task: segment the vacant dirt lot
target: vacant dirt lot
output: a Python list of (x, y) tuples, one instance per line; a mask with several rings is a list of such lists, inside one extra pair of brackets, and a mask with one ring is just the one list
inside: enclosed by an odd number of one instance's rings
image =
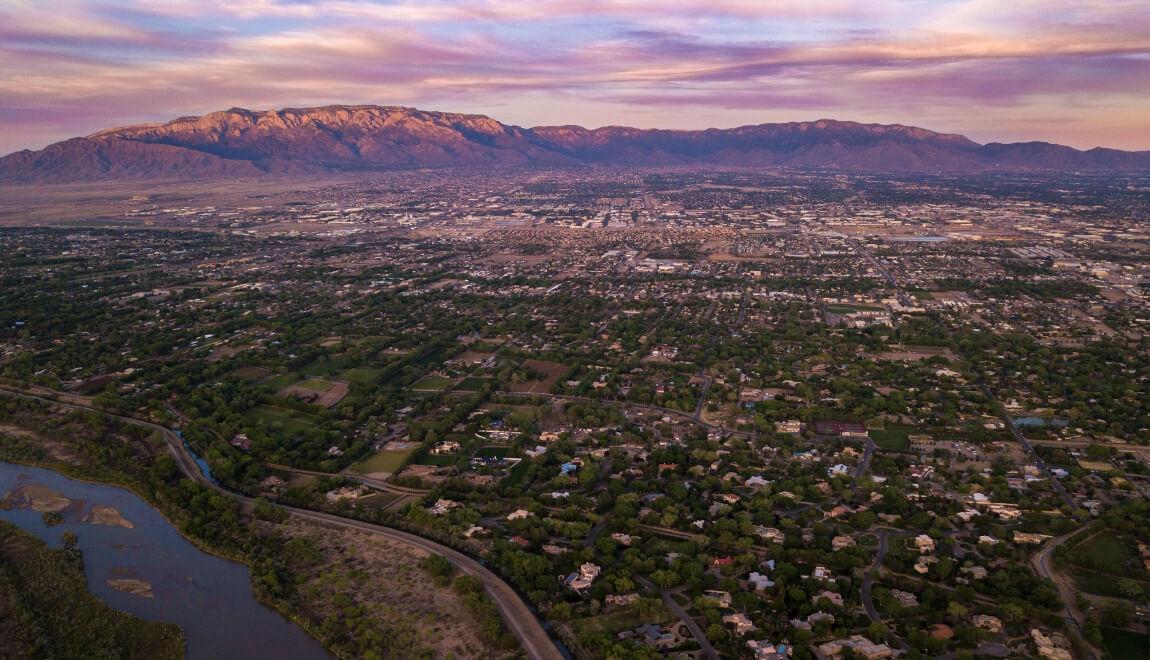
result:
[(337, 404), (346, 396), (349, 390), (349, 383), (341, 381), (331, 381), (311, 378), (291, 385), (279, 392), (280, 395), (293, 397), (328, 408), (332, 407)]
[(277, 531), (291, 537), (306, 537), (323, 553), (324, 559), (307, 578), (302, 588), (312, 606), (309, 616), (319, 619), (339, 610), (337, 603), (346, 598), (363, 606), (378, 623), (378, 630), (386, 632), (390, 637), (411, 642), (415, 645), (432, 650), (435, 658), (493, 658), (508, 657), (507, 653), (487, 645), (479, 635), (477, 624), (462, 601), (450, 587), (438, 588), (417, 562), (427, 554), (409, 546), (349, 530), (293, 520), (281, 525), (258, 523), (262, 529)]

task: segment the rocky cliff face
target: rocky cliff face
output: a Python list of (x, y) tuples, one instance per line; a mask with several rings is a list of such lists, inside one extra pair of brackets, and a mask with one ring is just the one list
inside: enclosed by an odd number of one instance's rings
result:
[(1046, 143), (980, 145), (960, 135), (941, 134), (919, 128), (826, 120), (695, 131), (645, 130), (610, 126), (592, 130), (576, 126), (524, 128), (509, 126), (484, 116), (422, 111), (410, 108), (371, 106), (329, 106), (256, 112), (237, 108), (169, 122), (112, 129), (51, 145), (43, 150), (18, 152), (0, 159), (0, 181), (10, 183), (45, 183), (129, 179), (200, 179), (452, 166), (701, 165), (762, 167), (799, 166), (871, 171), (979, 171), (993, 169), (1045, 170), (1150, 170), (1150, 153), (1097, 149), (1085, 152)]

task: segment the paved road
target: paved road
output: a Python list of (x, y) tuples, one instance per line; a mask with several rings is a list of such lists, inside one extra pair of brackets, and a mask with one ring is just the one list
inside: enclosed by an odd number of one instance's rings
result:
[(702, 657), (715, 660), (720, 657), (716, 650), (706, 637), (704, 632), (698, 624), (675, 600), (669, 591), (659, 589), (645, 577), (636, 575), (634, 579), (646, 589), (659, 593), (664, 603), (674, 614), (680, 618), (700, 646)]
[[(865, 611), (869, 619), (873, 622), (882, 623), (883, 619), (874, 605), (872, 589), (875, 577), (881, 567), (889, 548), (889, 536), (906, 536), (911, 534), (906, 532), (893, 532), (886, 530), (877, 531), (879, 545), (875, 560), (868, 571), (861, 587), (860, 597)], [(908, 651), (910, 647), (905, 641), (891, 632), (891, 636), (902, 650)]]
[(1023, 447), (1032, 458), (1040, 471), (1053, 488), (1070, 508), (1074, 519), (1083, 524), (1088, 521), (1080, 512), (1080, 508), (1074, 499), (1059, 480), (1051, 474), (1047, 465), (1037, 453), (1027, 437), (1021, 432), (1002, 404), (993, 393), (980, 375), (978, 386), (983, 393), (991, 403), (1011, 434)]
[(342, 477), (350, 479), (371, 487), (401, 495), (420, 496), (428, 494), (430, 490), (398, 486), (385, 481), (349, 472), (332, 473), (291, 467), (273, 463), (266, 463), (265, 467), (285, 472), (311, 476), (332, 477)]
[[(1039, 575), (1053, 582), (1065, 607), (1064, 612), (1067, 625), (1076, 630), (1081, 634), (1085, 616), (1077, 606), (1077, 595), (1070, 585), (1067, 580), (1056, 574), (1052, 565), (1052, 555), (1054, 550), (1071, 538), (1081, 533), (1087, 533), (1091, 524), (1085, 526), (1049, 540), (1038, 552), (1031, 557), (1031, 564)], [(1092, 658), (1101, 657), (1097, 650), (1083, 639), (1090, 651)]]
[(876, 448), (875, 443), (868, 436), (865, 441), (864, 452), (853, 476), (852, 498), (857, 496), (860, 481), (867, 471), (873, 458)]
[[(478, 578), (499, 610), (507, 626), (520, 641), (529, 657), (539, 660), (560, 660), (564, 657), (532, 611), (511, 586), (471, 557), (451, 548), (413, 534), (375, 524), (351, 520), (335, 515), (280, 505), (283, 509), (298, 518), (364, 532), (421, 549), (444, 557), (463, 573)], [(207, 479), (179, 436), (166, 427), (146, 421), (114, 414), (77, 404), (60, 402), (43, 396), (29, 394), (1, 385), (2, 390), (12, 394), (70, 408), (93, 410), (132, 424), (160, 432), (182, 473), (188, 478), (249, 505), (254, 504), (254, 499), (226, 490)]]

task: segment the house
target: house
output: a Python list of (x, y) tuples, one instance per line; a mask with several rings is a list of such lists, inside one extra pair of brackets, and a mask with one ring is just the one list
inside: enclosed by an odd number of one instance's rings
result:
[(813, 626), (824, 620), (830, 624), (834, 624), (836, 620), (834, 615), (820, 611), (807, 616), (805, 620), (796, 618), (790, 621), (791, 625), (796, 628), (806, 630), (811, 630)]
[(751, 572), (747, 579), (749, 584), (757, 591), (775, 586), (775, 582), (765, 575), (755, 572)]
[(828, 477), (845, 476), (849, 474), (849, 467), (841, 463), (830, 467), (827, 470)]
[(334, 503), (344, 501), (350, 501), (354, 503), (361, 496), (361, 486), (345, 486), (335, 490), (329, 491), (324, 496), (329, 503)]
[(744, 482), (745, 486), (752, 488), (759, 488), (767, 486), (770, 482), (760, 475), (753, 475)]
[(722, 616), (723, 623), (733, 626), (735, 635), (742, 636), (758, 629), (744, 613), (734, 613)]
[(901, 607), (908, 608), (918, 607), (919, 602), (915, 594), (905, 591), (897, 589), (892, 589), (890, 593), (892, 597)]
[(935, 550), (935, 542), (931, 537), (925, 534), (915, 536), (914, 543), (917, 550), (922, 554), (932, 554)]
[(718, 607), (723, 608), (731, 608), (732, 597), (730, 593), (726, 591), (708, 589), (704, 591), (703, 596), (704, 598), (717, 604)]
[(431, 453), (438, 455), (454, 454), (460, 450), (461, 446), (459, 442), (446, 440), (438, 443), (432, 448)]
[(755, 525), (752, 529), (754, 534), (762, 538), (767, 542), (781, 544), (785, 541), (785, 534), (780, 530), (776, 528), (759, 525)]
[(616, 532), (611, 534), (611, 538), (622, 545), (627, 546), (631, 546), (638, 537), (635, 537), (628, 534)]
[(972, 617), (972, 624), (977, 627), (988, 631), (995, 634), (1001, 633), (1003, 629), (1003, 622), (998, 618), (991, 615), (977, 614)]
[(855, 546), (856, 544), (852, 537), (844, 535), (837, 535), (832, 540), (832, 551), (838, 551), (846, 548)]
[(712, 567), (721, 567), (734, 565), (735, 561), (731, 556), (727, 556), (715, 558), (712, 562)]
[(578, 572), (569, 574), (564, 582), (570, 588), (580, 594), (591, 586), (593, 582), (599, 575), (601, 570), (599, 566), (593, 563), (588, 562), (581, 565)]
[(885, 644), (878, 644), (860, 635), (854, 635), (848, 638), (835, 640), (819, 645), (816, 650), (824, 657), (836, 659), (841, 658), (846, 650), (850, 650), (855, 656), (860, 656), (868, 660), (878, 660), (893, 657), (893, 650)]
[(844, 606), (844, 601), (841, 594), (827, 590), (824, 590), (811, 597), (811, 602), (817, 605), (821, 599), (826, 599), (836, 606), (840, 608)]
[[(1063, 639), (1056, 639), (1055, 635), (1047, 636), (1037, 629), (1031, 629), (1031, 636), (1038, 651), (1039, 656), (1048, 660), (1073, 660), (1074, 656), (1066, 647), (1069, 644), (1059, 643), (1066, 641)], [(1061, 634), (1056, 637), (1061, 638)]]
[(510, 521), (524, 519), (533, 515), (531, 512), (524, 509), (519, 509), (507, 515), (506, 519)]
[(279, 492), (286, 484), (285, 480), (277, 476), (272, 475), (263, 480), (260, 484), (262, 490), (273, 492)]
[(677, 624), (673, 626), (661, 626), (657, 624), (644, 624), (633, 629), (620, 632), (617, 637), (624, 640), (634, 639), (659, 649), (670, 649), (680, 645), (683, 641), (683, 635), (679, 632), (681, 624)]
[(816, 565), (811, 576), (813, 579), (823, 581), (833, 581), (834, 578), (832, 572), (825, 567), (820, 565)]
[(233, 437), (229, 442), (230, 445), (244, 451), (250, 451), (251, 447), (251, 441), (246, 434), (240, 433)]
[(1036, 545), (1041, 544), (1048, 539), (1053, 538), (1049, 535), (1014, 531), (1013, 536), (1014, 543), (1034, 544)]
[(640, 597), (638, 593), (631, 593), (618, 595), (613, 594), (606, 596), (606, 604), (609, 606), (628, 606), (636, 603), (639, 601)]
[(775, 423), (776, 432), (782, 434), (799, 434), (802, 430), (802, 423), (798, 420), (785, 420)]
[(961, 568), (961, 573), (969, 575), (971, 579), (979, 580), (984, 579), (988, 576), (988, 572), (986, 568), (981, 566), (970, 566)]
[(443, 515), (452, 510), (461, 506), (458, 502), (451, 500), (442, 498), (437, 500), (435, 504), (431, 507), (430, 512), (435, 515)]
[(746, 644), (747, 648), (751, 651), (755, 660), (783, 660), (790, 657), (792, 649), (789, 645), (783, 644), (775, 644), (766, 640), (748, 640)]

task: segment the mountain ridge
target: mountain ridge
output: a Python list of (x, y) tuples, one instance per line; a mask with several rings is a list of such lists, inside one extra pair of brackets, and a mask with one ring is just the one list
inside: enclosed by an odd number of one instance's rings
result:
[(228, 178), (462, 166), (577, 166), (594, 165), (647, 166), (806, 167), (878, 172), (1081, 171), (1150, 171), (1150, 152), (1131, 152), (1102, 148), (1082, 150), (1041, 141), (980, 144), (958, 134), (937, 132), (914, 126), (824, 119), (696, 130), (644, 129), (613, 125), (591, 129), (575, 125), (523, 127), (503, 123), (484, 115), (419, 110), (403, 106), (331, 105), (318, 107), (255, 111), (236, 107), (199, 116), (185, 116), (168, 121), (111, 128), (55, 143), (37, 151), (21, 150), (0, 158), (0, 183), (35, 184), (123, 180)]

